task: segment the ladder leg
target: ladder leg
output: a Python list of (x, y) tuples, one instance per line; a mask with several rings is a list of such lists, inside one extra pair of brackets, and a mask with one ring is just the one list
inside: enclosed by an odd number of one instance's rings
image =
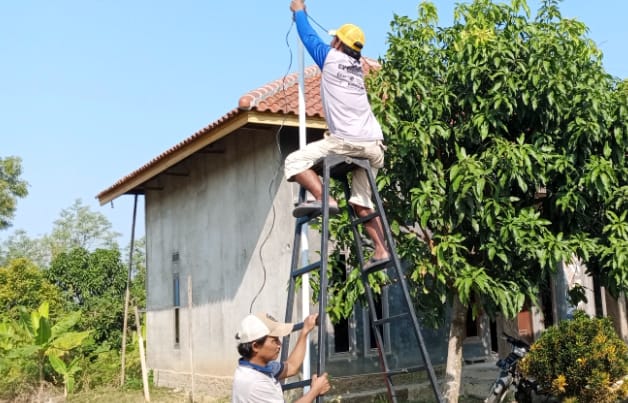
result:
[[(387, 373), (389, 367), (386, 356), (385, 345), (383, 337), (383, 326), (381, 331), (378, 325), (376, 325), (377, 317), (376, 307), (374, 294), (368, 284), (368, 275), (362, 272), (362, 281), (365, 285), (368, 305), (371, 329), (374, 334), (378, 350), (378, 354), (381, 368), (384, 373)], [(357, 224), (355, 224), (357, 217), (353, 209), (349, 208), (350, 219), (354, 240), (354, 245), (356, 256), (358, 260), (361, 268), (364, 266), (364, 256), (362, 244), (359, 240), (361, 236)], [(385, 376), (385, 383), (390, 401), (394, 403), (397, 402), (393, 383), (391, 377)], [(351, 196), (351, 190), (347, 177), (343, 177), (342, 181), (346, 200), (348, 201)]]
[(404, 301), (412, 322), (414, 330), (422, 356), (424, 364), (428, 374), (433, 391), (438, 402), (443, 402), (439, 387), (437, 378), (430, 359), (420, 328), (419, 322), (411, 298), (400, 262), (397, 254), (396, 249), (388, 221), (386, 217), (381, 198), (379, 194), (375, 180), (370, 169), (368, 169), (367, 174), (374, 198), (376, 206), (381, 218), (384, 234), (398, 279), (402, 290)]
[(322, 217), (321, 240), (321, 247), (320, 251), (321, 255), (320, 276), (319, 309), (319, 315), (318, 338), (319, 342), (318, 351), (318, 359), (317, 374), (321, 374), (325, 372), (326, 368), (326, 362), (325, 364), (327, 350), (326, 317), (328, 279), (328, 257), (329, 220), (330, 172), (330, 167), (326, 159), (323, 164), (323, 175), (322, 184), (323, 188), (322, 201)]
[[(444, 402), (439, 390), (437, 380), (427, 351), (402, 268), (398, 257), (388, 221), (386, 217), (376, 183), (367, 160), (335, 155), (324, 158), (318, 166), (318, 173), (322, 178), (323, 186), (320, 261), (298, 268), (298, 264), (303, 225), (316, 215), (298, 218), (295, 230), (295, 240), (293, 248), (291, 274), (286, 314), (286, 322), (293, 320), (295, 284), (297, 277), (315, 269), (319, 270), (319, 285), (320, 289), (318, 297), (319, 310), (317, 375), (326, 372), (327, 341), (326, 322), (328, 275), (329, 202), (330, 190), (330, 180), (333, 168), (338, 167), (333, 173), (334, 178), (342, 180), (346, 198), (348, 204), (351, 193), (347, 175), (352, 169), (365, 169), (375, 204), (375, 212), (365, 217), (356, 217), (355, 211), (348, 206), (349, 213), (354, 239), (355, 251), (366, 293), (371, 327), (378, 347), (379, 360), (385, 374), (385, 379), (390, 401), (396, 403), (397, 398), (392, 379), (393, 375), (424, 369), (427, 371), (437, 402)], [(384, 334), (394, 319), (410, 318), (423, 360), (423, 365), (412, 368), (390, 370)], [(361, 236), (358, 226), (376, 217), (380, 217), (386, 245), (389, 250), (390, 260), (364, 270), (364, 253), (361, 241)], [(382, 312), (379, 318), (376, 300), (376, 296), (368, 281), (369, 274), (394, 265), (394, 271), (388, 273), (397, 276), (397, 280), (393, 285), (400, 285), (402, 295), (400, 308), (408, 311), (400, 315), (391, 315), (383, 304), (387, 294), (390, 298), (389, 289), (393, 284), (385, 286), (382, 295)], [(287, 359), (289, 338), (285, 338), (282, 353), (282, 360)], [(301, 386), (302, 381), (287, 385), (283, 385), (284, 389)], [(305, 189), (301, 188), (299, 203), (305, 199)], [(316, 402), (322, 402), (325, 397), (317, 396)]]
[[(296, 279), (292, 272), (298, 267), (299, 259), (300, 255), (301, 237), (304, 221), (298, 219), (295, 227), (293, 247), (291, 259), (291, 272), (288, 289), (288, 293), (285, 318), (284, 322), (288, 323), (293, 321), (294, 304), (296, 284)], [(289, 350), (289, 337), (285, 337), (282, 343), (281, 356), (281, 362), (287, 361)], [(304, 202), (306, 195), (306, 191), (302, 186), (299, 192), (298, 203)]]
[[(386, 354), (386, 346), (383, 335), (386, 324), (378, 324), (379, 317), (378, 316), (374, 292), (368, 284), (368, 274), (363, 274), (362, 278), (365, 286), (369, 308), (369, 315), (371, 323), (371, 328), (374, 333), (378, 351), (378, 355), (380, 366), (382, 369), (389, 399), (393, 403), (397, 403), (397, 397), (392, 378), (389, 374), (390, 368)], [(385, 309), (382, 302), (382, 311), (386, 310)], [(384, 314), (383, 317), (388, 316)]]

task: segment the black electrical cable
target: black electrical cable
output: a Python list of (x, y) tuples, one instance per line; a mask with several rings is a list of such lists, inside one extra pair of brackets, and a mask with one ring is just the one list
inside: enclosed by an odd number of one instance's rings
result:
[[(260, 246), (258, 253), (263, 272), (263, 280), (261, 286), (251, 302), (249, 312), (253, 313), (253, 306), (265, 287), (267, 279), (267, 269), (262, 255), (263, 249), (269, 239), (274, 227), (276, 218), (276, 213), (272, 191), (274, 184), (279, 172), (283, 165), (282, 150), (281, 151), (280, 135), (286, 121), (289, 103), (286, 94), (286, 80), (292, 67), (293, 57), (292, 49), (289, 42), (289, 36), (295, 23), (293, 20), (285, 36), (285, 41), (289, 51), (289, 62), (287, 70), (282, 79), (282, 90), (284, 94), (285, 109), (284, 113), (284, 117), (275, 135), (275, 139), (278, 151), (279, 159), (275, 172), (269, 184), (268, 193), (271, 201), (272, 213), (272, 218), (271, 225)], [(327, 33), (330, 32), (308, 14), (307, 15), (309, 19), (322, 30)]]
[(251, 301), (249, 312), (253, 313), (253, 307), (257, 299), (265, 287), (267, 278), (267, 269), (262, 255), (263, 249), (269, 239), (274, 227), (276, 218), (276, 213), (272, 191), (274, 186), (275, 181), (283, 165), (282, 150), (281, 151), (280, 134), (285, 124), (289, 104), (285, 93), (286, 87), (286, 79), (292, 67), (292, 63), (293, 59), (292, 50), (289, 43), (289, 36), (295, 22), (292, 22), (285, 36), (285, 41), (289, 51), (289, 62), (287, 70), (282, 79), (282, 90), (284, 94), (285, 109), (284, 113), (284, 117), (275, 135), (275, 139), (278, 152), (279, 160), (276, 165), (276, 169), (269, 184), (268, 190), (268, 194), (271, 201), (272, 213), (272, 218), (271, 225), (262, 242), (259, 249), (259, 257), (263, 272), (263, 281), (261, 287)]

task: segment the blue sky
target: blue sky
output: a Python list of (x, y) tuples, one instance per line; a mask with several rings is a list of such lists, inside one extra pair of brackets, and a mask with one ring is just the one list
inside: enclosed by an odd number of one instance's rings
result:
[[(60, 212), (79, 198), (94, 211), (103, 213), (127, 242), (130, 234), (133, 196), (121, 196), (110, 205), (100, 206), (94, 197), (101, 191), (237, 106), (239, 96), (298, 69), (296, 30), (292, 27), (288, 0), (265, 2), (259, 0), (221, 1), (195, 0), (170, 1), (160, 0), (68, 0), (50, 1), (21, 0), (0, 2), (0, 157), (18, 156), (23, 159), (23, 179), (30, 183), (28, 197), (19, 201), (13, 227), (0, 233), (0, 241), (22, 228), (33, 238), (49, 233)], [(386, 36), (393, 13), (415, 17), (419, 0), (312, 0), (306, 2), (309, 14), (327, 30), (348, 22), (360, 25), (366, 33), (365, 55), (376, 59), (386, 52)], [(608, 72), (619, 77), (628, 78), (627, 26), (628, 2), (624, 0), (564, 0), (560, 6), (563, 16), (577, 18), (590, 28), (589, 36), (604, 52), (604, 64)], [(441, 27), (451, 24), (454, 1), (434, 1), (438, 9)], [(528, 1), (535, 15), (538, 1)], [(143, 223), (140, 219), (137, 235), (143, 235)], [(305, 65), (313, 64), (306, 55)]]

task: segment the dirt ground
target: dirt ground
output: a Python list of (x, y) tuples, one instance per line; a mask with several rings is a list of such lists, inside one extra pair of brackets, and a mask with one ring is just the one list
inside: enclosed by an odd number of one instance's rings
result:
[[(87, 391), (82, 391), (71, 394), (66, 398), (63, 395), (63, 391), (58, 389), (46, 388), (41, 394), (35, 393), (29, 395), (21, 396), (11, 401), (10, 403), (63, 403), (67, 402), (78, 403), (145, 403), (144, 395), (142, 390), (121, 390), (114, 388), (99, 388), (95, 390)], [(191, 401), (187, 393), (163, 388), (151, 388), (150, 393), (150, 401), (164, 403), (178, 403)], [(205, 401), (209, 402), (223, 403), (216, 399)], [(0, 403), (8, 403), (10, 402), (0, 399)], [(228, 400), (222, 400), (226, 403)], [(197, 402), (202, 401), (197, 399)]]
[[(62, 389), (46, 388), (40, 399), (35, 393), (13, 401), (11, 403), (60, 403), (64, 402), (81, 403), (144, 403), (143, 390), (121, 390), (111, 387), (87, 391), (81, 391), (64, 398)], [(382, 403), (388, 400), (383, 383), (379, 385), (380, 380), (369, 377), (365, 378), (358, 377), (332, 380), (332, 389), (324, 401), (331, 403)], [(491, 361), (463, 366), (463, 382), (459, 403), (481, 403), (486, 395), (492, 382), (496, 375), (495, 363)], [(398, 392), (398, 401), (406, 403), (430, 403), (435, 401), (432, 390), (426, 383), (426, 379), (411, 379), (419, 374), (408, 375), (407, 381), (411, 385), (423, 384), (424, 387), (403, 389)], [(150, 401), (162, 403), (193, 403), (189, 392), (164, 388), (151, 387), (150, 392)], [(230, 403), (230, 396), (220, 395), (199, 391), (195, 396), (194, 403)], [(359, 392), (370, 389), (379, 389), (381, 393), (366, 395)], [(287, 401), (292, 401), (296, 399), (288, 396)], [(0, 399), (0, 403), (9, 403), (5, 401)]]
[[(39, 399), (37, 396), (31, 396), (12, 401), (11, 403), (95, 403), (145, 403), (144, 395), (142, 390), (120, 390), (113, 388), (101, 388), (91, 391), (83, 391), (70, 395), (67, 399), (63, 397), (62, 391), (47, 390)], [(151, 388), (150, 393), (150, 401), (160, 403), (192, 403), (190, 393), (162, 388)], [(194, 400), (195, 403), (230, 403), (230, 398), (224, 396), (218, 397), (205, 394), (199, 395)], [(481, 403), (483, 399), (471, 396), (462, 396), (459, 401), (461, 403)], [(370, 401), (379, 403), (386, 402), (386, 398), (382, 396), (378, 398), (370, 399), (358, 399), (362, 402)], [(353, 401), (340, 398), (330, 398), (324, 399), (332, 403)], [(406, 403), (427, 403), (433, 400), (428, 398), (424, 400), (405, 400)], [(9, 403), (9, 402), (0, 400), (0, 403)]]

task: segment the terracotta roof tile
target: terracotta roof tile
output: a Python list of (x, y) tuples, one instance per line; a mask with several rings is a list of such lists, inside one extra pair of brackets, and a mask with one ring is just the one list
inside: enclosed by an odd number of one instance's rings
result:
[[(298, 73), (292, 73), (281, 79), (272, 82), (262, 87), (252, 91), (242, 96), (239, 101), (239, 109), (248, 111), (255, 110), (262, 112), (269, 111), (275, 113), (287, 113), (298, 114)], [(321, 101), (320, 88), (320, 70), (315, 64), (304, 69), (304, 82), (306, 102), (306, 117), (324, 117)], [(367, 74), (372, 69), (380, 69), (379, 63), (372, 59), (362, 58), (363, 71)]]
[[(292, 73), (245, 94), (239, 99), (238, 107), (228, 112), (217, 120), (157, 156), (141, 167), (119, 180), (111, 186), (98, 194), (97, 197), (103, 204), (125, 193), (133, 193), (132, 189), (122, 190), (128, 187), (128, 183), (146, 173), (175, 153), (198, 141), (202, 141), (204, 136), (209, 134), (215, 129), (241, 114), (250, 111), (268, 112), (278, 114), (291, 114), (298, 115), (298, 73)], [(321, 101), (320, 90), (320, 69), (314, 65), (304, 69), (304, 78), (306, 105), (306, 116), (324, 118)], [(362, 57), (362, 64), (365, 75), (372, 69), (380, 69), (378, 61)]]
[[(284, 78), (274, 81), (260, 88), (249, 92), (241, 97), (239, 101), (239, 109), (247, 111), (254, 109), (261, 112), (286, 113), (298, 114), (298, 96), (299, 78), (297, 73), (293, 73), (285, 76)], [(310, 117), (315, 116), (322, 117), (322, 109), (320, 101), (320, 71), (317, 66), (308, 66), (304, 71), (304, 81), (306, 101), (306, 116)]]

